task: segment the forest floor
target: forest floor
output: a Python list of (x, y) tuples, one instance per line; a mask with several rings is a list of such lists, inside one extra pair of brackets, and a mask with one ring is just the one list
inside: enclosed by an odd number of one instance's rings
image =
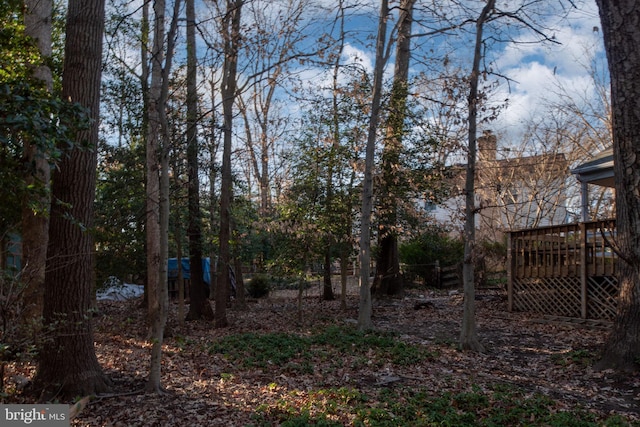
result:
[[(606, 336), (606, 329), (544, 321), (523, 313), (507, 313), (505, 292), (497, 289), (481, 290), (476, 297), (478, 337), (486, 348), (486, 353), (460, 352), (457, 347), (462, 313), (462, 296), (454, 291), (409, 290), (403, 299), (373, 300), (374, 334), (366, 337), (354, 330), (358, 306), (357, 288), (348, 293), (346, 311), (339, 301), (320, 301), (318, 286), (305, 291), (300, 312), (295, 291), (275, 291), (267, 298), (249, 302), (246, 310), (228, 309), (229, 328), (216, 329), (207, 321), (188, 322), (180, 328), (176, 321), (177, 304), (171, 303), (169, 336), (165, 340), (163, 366), (164, 396), (143, 393), (150, 357), (150, 345), (146, 340), (145, 312), (139, 300), (101, 302), (94, 324), (97, 356), (113, 384), (113, 394), (93, 397), (71, 425), (78, 426), (202, 426), (290, 425), (629, 425), (640, 426), (640, 375), (618, 376), (609, 371), (595, 371), (592, 367)], [(30, 366), (12, 367), (28, 376)]]

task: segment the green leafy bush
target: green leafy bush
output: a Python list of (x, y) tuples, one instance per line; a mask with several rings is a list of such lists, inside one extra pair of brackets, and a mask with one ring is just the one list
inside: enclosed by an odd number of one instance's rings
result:
[(427, 285), (435, 285), (429, 281), (435, 276), (434, 272), (436, 261), (442, 267), (454, 266), (463, 260), (464, 252), (464, 242), (460, 239), (454, 238), (441, 230), (432, 229), (401, 245), (399, 249), (400, 259), (405, 266), (406, 273), (422, 278)]
[(254, 276), (246, 285), (248, 295), (253, 298), (262, 298), (268, 296), (271, 288), (271, 283), (269, 277), (263, 274), (259, 274)]

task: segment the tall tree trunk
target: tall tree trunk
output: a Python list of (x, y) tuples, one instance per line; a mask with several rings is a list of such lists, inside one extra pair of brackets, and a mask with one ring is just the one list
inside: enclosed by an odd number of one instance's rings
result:
[(475, 296), (474, 263), (475, 241), (475, 174), (477, 135), (478, 87), (480, 64), (482, 57), (482, 36), (484, 25), (495, 5), (495, 0), (488, 0), (476, 22), (476, 35), (472, 70), (470, 77), (470, 87), (468, 101), (469, 112), (468, 117), (468, 154), (466, 170), (465, 191), (465, 215), (464, 238), (463, 285), (464, 294), (463, 315), (460, 339), (460, 345), (462, 349), (483, 352), (484, 348), (478, 339), (476, 327), (475, 312)]
[(231, 259), (230, 248), (232, 182), (231, 163), (231, 152), (233, 124), (233, 107), (236, 94), (237, 64), (240, 39), (240, 23), (241, 9), (245, 0), (228, 0), (226, 15), (223, 21), (223, 29), (225, 40), (225, 57), (222, 90), (224, 140), (223, 141), (223, 158), (221, 178), (220, 203), (220, 228), (219, 272), (217, 279), (215, 309), (215, 327), (228, 327), (228, 322), (226, 314), (226, 306), (230, 284), (229, 273)]
[[(335, 233), (341, 229), (335, 227), (333, 218), (338, 209), (335, 205), (334, 196), (334, 185), (333, 181), (334, 171), (334, 163), (339, 152), (341, 140), (340, 124), (341, 120), (339, 108), (339, 81), (342, 55), (344, 50), (345, 42), (344, 16), (345, 14), (343, 0), (339, 0), (338, 12), (339, 16), (340, 28), (339, 47), (335, 55), (335, 60), (333, 65), (332, 84), (332, 145), (327, 168), (326, 191), (326, 203), (329, 215), (327, 227), (326, 245), (325, 252), (325, 263), (323, 297), (324, 300), (331, 300), (335, 299), (331, 278), (332, 248), (336, 239)], [(343, 307), (346, 307), (345, 293), (346, 283), (341, 281), (342, 291), (341, 299)]]
[(168, 287), (168, 265), (169, 233), (170, 207), (170, 202), (169, 198), (170, 190), (169, 163), (169, 152), (168, 141), (164, 137), (161, 152), (160, 193), (159, 203), (160, 219), (160, 261), (159, 284), (159, 295), (161, 306), (161, 312), (162, 320), (166, 326), (168, 315), (169, 304)]
[(323, 295), (322, 299), (326, 301), (330, 301), (335, 299), (333, 291), (331, 266), (332, 268), (331, 245), (333, 240), (330, 235), (327, 239), (324, 257), (324, 263), (323, 286)]
[(146, 239), (147, 249), (147, 277), (150, 336), (152, 343), (150, 370), (146, 386), (147, 391), (157, 393), (165, 393), (161, 383), (162, 347), (168, 312), (167, 261), (168, 247), (168, 170), (162, 171), (162, 181), (159, 160), (161, 160), (163, 169), (168, 169), (167, 147), (168, 141), (168, 128), (165, 109), (168, 90), (168, 83), (181, 0), (175, 0), (171, 25), (167, 36), (166, 59), (164, 53), (165, 29), (164, 25), (165, 13), (165, 0), (155, 0), (153, 5), (155, 18), (150, 90), (148, 109), (148, 129), (146, 151), (147, 185)]
[(182, 266), (182, 260), (183, 256), (182, 247), (182, 236), (180, 215), (178, 213), (178, 219), (176, 225), (175, 237), (176, 239), (176, 250), (177, 266), (178, 270), (177, 277), (178, 295), (177, 293), (178, 303), (178, 325), (181, 329), (184, 325), (185, 317), (185, 291), (184, 274)]
[[(239, 239), (234, 238), (235, 244), (229, 249), (232, 251), (231, 256), (231, 261), (233, 264), (235, 283), (235, 307), (241, 310), (245, 310), (247, 308), (245, 294), (244, 281), (242, 269), (242, 263), (240, 249)], [(236, 224), (233, 218), (230, 218), (230, 224), (233, 235), (238, 235)]]
[(410, 45), (414, 0), (402, 0), (400, 6), (394, 75), (385, 143), (382, 159), (382, 181), (380, 185), (380, 202), (379, 249), (376, 265), (376, 272), (373, 287), (377, 295), (401, 295), (403, 291), (403, 284), (399, 262), (397, 226), (398, 218), (398, 198), (402, 196), (400, 171), (399, 167), (406, 114), (406, 106), (408, 95), (408, 77), (410, 58)]
[[(346, 41), (345, 20), (345, 7), (344, 0), (338, 0), (338, 4), (337, 8), (340, 32), (339, 41), (339, 46), (336, 52), (332, 78), (332, 118), (333, 150), (337, 154), (341, 146), (341, 141), (342, 137), (340, 129), (341, 118), (339, 102), (339, 82), (341, 66), (341, 60), (344, 50)], [(339, 246), (340, 256), (341, 309), (346, 310), (347, 306), (346, 302), (347, 286), (347, 271), (349, 263), (350, 251), (349, 243), (352, 232), (352, 202), (351, 191), (353, 187), (355, 175), (355, 171), (352, 170), (351, 177), (347, 191), (348, 192), (347, 201), (345, 208), (342, 212), (346, 213), (346, 218), (341, 218), (338, 230), (338, 235), (341, 241)], [(330, 171), (329, 176), (333, 174), (333, 158), (329, 162)], [(332, 177), (327, 180), (333, 189)]]
[[(387, 211), (384, 215), (388, 223), (385, 225), (380, 224), (379, 228), (378, 251), (376, 259), (376, 273), (374, 277), (374, 282), (372, 286), (373, 291), (377, 296), (390, 295), (401, 295), (403, 291), (402, 280), (399, 263), (398, 241), (395, 226), (391, 227), (391, 222), (396, 220), (391, 218), (397, 218), (397, 214)], [(389, 207), (391, 200), (386, 200), (385, 204)]]
[[(185, 288), (184, 273), (182, 265), (183, 253), (183, 225), (182, 221), (183, 215), (179, 208), (174, 214), (174, 230), (173, 235), (175, 243), (176, 252), (177, 270), (176, 282), (177, 290), (176, 298), (178, 303), (177, 320), (178, 329), (183, 329), (186, 317), (185, 312)], [(174, 172), (174, 188), (180, 188), (182, 184), (179, 171), (182, 160), (179, 156), (174, 156), (170, 159), (172, 162), (172, 168)], [(168, 266), (168, 254), (167, 256), (167, 268)]]
[[(49, 211), (51, 200), (49, 196), (50, 182), (50, 169), (48, 160), (34, 144), (25, 144), (24, 164), (30, 165), (25, 181), (26, 185), (35, 187), (37, 192), (34, 197), (39, 194), (35, 208), (32, 199), (22, 205), (22, 280), (25, 287), (23, 298), (25, 307), (22, 318), (22, 323), (27, 327), (34, 327), (39, 330), (43, 310), (45, 271), (49, 226)], [(52, 0), (25, 0), (25, 33), (34, 39), (45, 63), (33, 70), (33, 77), (40, 80), (50, 93), (53, 88), (53, 82), (51, 70), (45, 62), (52, 56)]]
[(159, 393), (163, 391), (161, 384), (161, 352), (166, 318), (162, 310), (162, 300), (160, 286), (160, 266), (161, 260), (160, 237), (160, 183), (159, 156), (161, 132), (161, 116), (164, 111), (164, 104), (162, 98), (162, 71), (164, 56), (164, 30), (165, 4), (164, 0), (155, 0), (153, 4), (155, 18), (153, 31), (154, 35), (153, 42), (148, 117), (148, 131), (146, 149), (146, 221), (147, 279), (149, 317), (150, 325), (150, 337), (153, 343), (151, 355), (150, 370), (146, 387), (148, 391)]
[(386, 60), (384, 56), (388, 16), (389, 12), (388, 0), (381, 0), (379, 22), (376, 46), (376, 57), (375, 62), (373, 95), (369, 122), (367, 142), (365, 153), (365, 168), (362, 195), (361, 221), (359, 258), (360, 264), (360, 274), (359, 285), (360, 291), (359, 302), (358, 329), (363, 330), (372, 328), (372, 310), (371, 293), (369, 280), (370, 274), (371, 246), (371, 220), (373, 208), (373, 176), (375, 149), (380, 110), (383, 73)]
[[(150, 2), (144, 2), (142, 6), (141, 31), (141, 41), (139, 46), (141, 59), (141, 72), (139, 77), (143, 104), (143, 115), (140, 132), (145, 137), (145, 145), (149, 134), (150, 104), (150, 95), (149, 80), (150, 74), (149, 57), (150, 43), (149, 45), (150, 27), (149, 10), (150, 6)], [(144, 279), (144, 291), (143, 300), (141, 305), (148, 308), (149, 290), (147, 276)], [(146, 245), (146, 226), (145, 228), (145, 234), (144, 253), (147, 254)], [(142, 223), (146, 224), (146, 213)], [(146, 182), (146, 175), (148, 171), (145, 170), (145, 184)], [(145, 158), (145, 169), (146, 167), (146, 156)]]
[(187, 40), (187, 153), (188, 175), (188, 232), (191, 280), (190, 285), (190, 308), (186, 319), (193, 320), (205, 318), (213, 319), (213, 311), (209, 302), (204, 283), (202, 261), (203, 256), (202, 239), (202, 227), (199, 192), (200, 191), (199, 178), (198, 143), (197, 133), (198, 117), (197, 70), (196, 58), (195, 15), (194, 0), (186, 0)]
[[(271, 210), (271, 200), (269, 168), (269, 146), (266, 134), (261, 135), (262, 154), (261, 155), (261, 164), (262, 172), (259, 176), (261, 203), (261, 212), (263, 216), (267, 216)], [(266, 129), (262, 131), (266, 132)]]
[(640, 3), (634, 0), (597, 0), (603, 32), (611, 79), (611, 98), (613, 117), (613, 136), (616, 200), (617, 242), (621, 256), (617, 275), (620, 286), (617, 314), (612, 331), (605, 344), (603, 356), (597, 366), (601, 368), (612, 368), (621, 371), (637, 371), (640, 367), (638, 360), (640, 348), (640, 194), (637, 189), (640, 178), (640, 118), (637, 113), (640, 109), (640, 51), (637, 46), (640, 35)]
[(51, 208), (50, 228), (44, 298), (44, 324), (51, 332), (51, 341), (39, 352), (38, 369), (35, 384), (45, 389), (54, 390), (59, 395), (72, 396), (101, 393), (109, 389), (109, 382), (99, 364), (95, 353), (90, 311), (93, 241), (90, 231), (93, 225), (96, 180), (102, 45), (104, 26), (104, 0), (70, 0), (68, 3), (62, 97), (79, 103), (87, 108), (93, 121), (89, 129), (77, 132), (77, 143), (87, 142), (92, 146), (90, 150), (77, 148), (60, 160), (59, 167), (53, 174), (52, 199), (56, 201)]
[(344, 243), (342, 246), (340, 258), (340, 278), (341, 288), (340, 305), (342, 310), (347, 310), (347, 305), (346, 300), (348, 279), (349, 255), (349, 251)]
[[(211, 227), (210, 231), (211, 235), (215, 235), (217, 230), (214, 225), (218, 224), (218, 207), (215, 186), (217, 176), (216, 159), (219, 147), (219, 143), (217, 137), (217, 118), (215, 115), (215, 85), (212, 80), (210, 83), (211, 89), (211, 95), (212, 113), (209, 152), (210, 157), (209, 174), (210, 200), (209, 211), (209, 215)], [(215, 296), (217, 292), (216, 290), (217, 278), (217, 257), (215, 245), (211, 245), (210, 254), (210, 296)]]

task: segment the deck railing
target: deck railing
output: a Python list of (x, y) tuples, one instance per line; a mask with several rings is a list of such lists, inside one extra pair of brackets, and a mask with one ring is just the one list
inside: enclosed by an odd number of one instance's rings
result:
[(618, 285), (615, 275), (617, 262), (617, 257), (612, 248), (615, 237), (615, 219), (574, 224), (570, 224), (515, 231), (508, 233), (508, 310), (529, 311), (547, 315), (586, 319), (611, 320), (615, 314)]

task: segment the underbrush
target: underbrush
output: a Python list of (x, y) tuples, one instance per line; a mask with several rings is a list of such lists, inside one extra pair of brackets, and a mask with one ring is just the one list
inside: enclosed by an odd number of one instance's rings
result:
[(427, 387), (415, 388), (398, 387), (394, 388), (385, 388), (366, 394), (354, 389), (346, 388), (317, 390), (304, 393), (294, 391), (275, 404), (259, 406), (255, 413), (253, 426), (266, 426), (277, 425), (285, 427), (310, 426), (341, 426), (345, 425), (381, 427), (404, 426), (426, 427), (447, 426), (481, 426), (490, 427), (513, 426), (588, 427), (635, 427), (640, 426), (640, 422), (630, 422), (618, 415), (603, 417), (581, 408), (567, 409), (562, 403), (540, 393), (530, 393), (514, 388), (496, 385), (486, 391), (472, 385), (469, 390), (456, 393), (446, 392), (442, 394)]
[(389, 333), (377, 332), (361, 332), (349, 327), (330, 326), (323, 330), (310, 335), (299, 335), (288, 333), (273, 333), (267, 334), (247, 333), (225, 337), (211, 344), (208, 349), (209, 354), (221, 354), (232, 364), (246, 368), (276, 366), (291, 371), (300, 370), (304, 373), (311, 373), (314, 359), (319, 358), (325, 360), (340, 360), (342, 355), (349, 354), (357, 360), (366, 356), (369, 364), (381, 364), (387, 361), (399, 366), (419, 363), (435, 355), (422, 346), (405, 343)]
[[(539, 426), (562, 427), (640, 427), (640, 422), (631, 421), (619, 415), (605, 415), (591, 411), (576, 403), (570, 404), (538, 392), (532, 392), (513, 385), (498, 384), (468, 385), (456, 391), (441, 390), (434, 384), (407, 385), (399, 376), (396, 381), (380, 384), (349, 383), (343, 387), (313, 388), (307, 389), (293, 389), (276, 381), (266, 387), (279, 398), (267, 400), (253, 410), (253, 426), (380, 426)], [(360, 332), (352, 327), (330, 326), (305, 335), (278, 332), (265, 334), (247, 333), (225, 337), (209, 345), (208, 353), (221, 355), (233, 366), (243, 369), (263, 369), (271, 373), (273, 378), (279, 378), (278, 372), (290, 375), (314, 375), (318, 377), (344, 366), (357, 370), (364, 368), (369, 372), (380, 372), (390, 366), (409, 367), (438, 359), (439, 355), (425, 345), (406, 343), (396, 334), (380, 332)], [(575, 351), (565, 355), (567, 359), (587, 364), (583, 352)]]

